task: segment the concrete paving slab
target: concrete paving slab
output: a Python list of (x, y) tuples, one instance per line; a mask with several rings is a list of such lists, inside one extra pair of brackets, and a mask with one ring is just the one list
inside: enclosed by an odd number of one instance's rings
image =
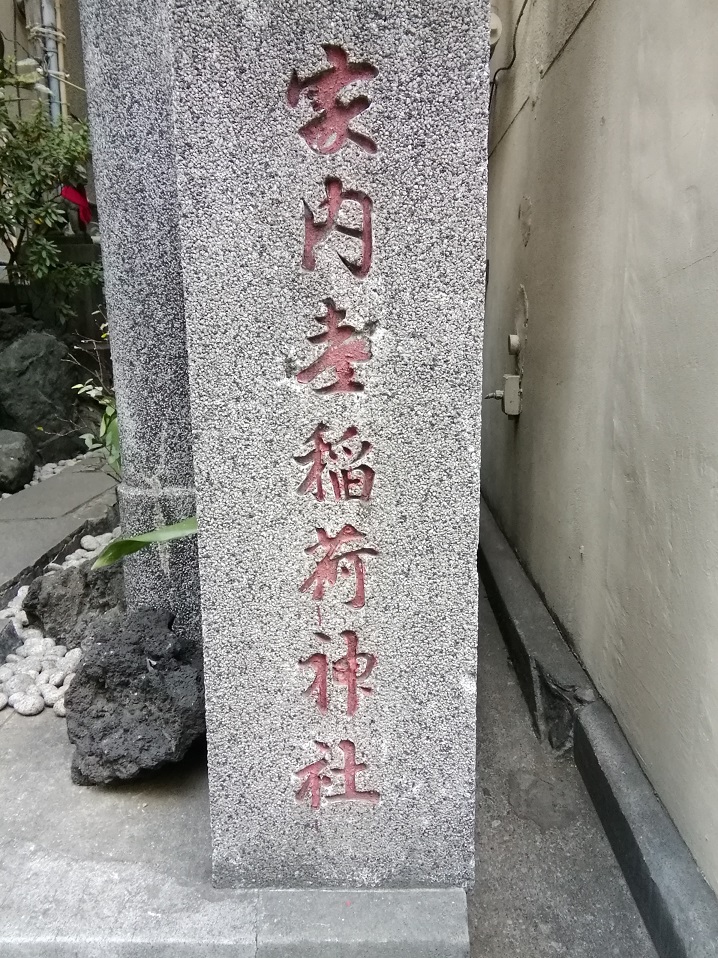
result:
[(71, 747), (64, 722), (49, 711), (29, 719), (15, 715), (0, 728), (0, 809), (0, 870), (14, 879), (0, 890), (0, 954), (7, 958), (96, 958), (102, 948), (103, 958), (135, 958), (139, 956), (202, 956), (242, 958), (256, 955), (256, 893), (213, 889), (210, 880), (211, 851), (206, 770), (201, 754), (153, 780), (110, 787), (81, 788), (70, 781)]
[(200, 751), (188, 764), (171, 768), (151, 780), (104, 787), (79, 787), (70, 782), (71, 746), (67, 738), (65, 722), (48, 709), (34, 717), (21, 717), (8, 708), (0, 714), (13, 716), (0, 730), (0, 842), (12, 838), (30, 842), (39, 840), (55, 854), (89, 862), (94, 860), (110, 863), (126, 861), (142, 864), (191, 881), (209, 881), (211, 849), (206, 774)]
[(4, 603), (18, 586), (32, 579), (47, 562), (62, 557), (73, 548), (80, 537), (88, 532), (98, 531), (109, 522), (116, 502), (115, 480), (102, 470), (100, 460), (88, 459), (66, 469), (61, 473), (0, 502), (0, 603)]
[(256, 894), (236, 893), (229, 902), (227, 893), (209, 888), (187, 887), (181, 881), (139, 863), (87, 861), (53, 853), (33, 842), (11, 842), (2, 846), (3, 866), (15, 878), (0, 901), (4, 919), (0, 940), (1, 953), (8, 958), (95, 958), (100, 954), (105, 958), (175, 958), (181, 956), (224, 958), (253, 958), (256, 952), (255, 927)]
[(54, 519), (66, 516), (104, 493), (114, 489), (117, 481), (103, 470), (101, 460), (92, 458), (68, 467), (59, 473), (6, 499), (0, 500), (0, 522), (10, 522), (26, 520)]

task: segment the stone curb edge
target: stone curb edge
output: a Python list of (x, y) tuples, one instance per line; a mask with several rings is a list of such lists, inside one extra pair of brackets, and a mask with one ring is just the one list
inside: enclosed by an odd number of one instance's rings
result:
[(702, 876), (695, 861), (645, 775), (608, 706), (600, 701), (579, 710), (576, 716), (574, 754), (577, 766), (660, 958), (715, 958), (718, 954), (718, 900)]
[(479, 548), (479, 572), (514, 665), (539, 738), (548, 741), (554, 749), (562, 751), (571, 747), (574, 712), (582, 705), (596, 700), (597, 695), (588, 676), (563, 639), (558, 627), (497, 524), (483, 496), (481, 506)]
[(586, 675), (482, 498), (479, 556), (479, 570), (493, 610), (499, 624), (539, 737), (561, 750), (573, 745), (574, 759), (660, 958), (718, 958), (718, 900), (704, 879), (696, 863), (642, 769), (608, 706), (599, 699)]

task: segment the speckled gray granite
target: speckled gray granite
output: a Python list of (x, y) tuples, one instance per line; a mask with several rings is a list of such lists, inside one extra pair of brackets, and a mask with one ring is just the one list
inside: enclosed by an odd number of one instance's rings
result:
[(474, 874), (475, 719), (481, 368), (486, 175), (488, 4), (472, 2), (269, 0), (177, 0), (174, 12), (176, 146), (198, 506), (215, 881), (223, 885), (468, 886)]
[[(81, 0), (84, 59), (92, 137), (93, 165), (102, 236), (102, 250), (123, 460), (123, 480), (118, 492), (124, 533), (141, 532), (194, 514), (193, 472), (176, 183), (171, 120), (171, 62), (167, 0)], [(199, 602), (196, 545), (188, 540), (142, 552), (124, 563), (128, 603), (131, 607), (171, 605), (178, 612), (197, 615)]]

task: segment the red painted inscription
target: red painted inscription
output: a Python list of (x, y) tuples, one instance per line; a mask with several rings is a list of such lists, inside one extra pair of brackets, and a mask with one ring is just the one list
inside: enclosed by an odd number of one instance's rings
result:
[(370, 341), (353, 326), (342, 322), (346, 315), (346, 310), (339, 309), (332, 298), (328, 298), (323, 300), (328, 312), (323, 316), (316, 317), (316, 321), (325, 327), (325, 331), (306, 337), (310, 343), (327, 347), (320, 356), (297, 374), (297, 380), (304, 384), (310, 383), (325, 372), (334, 372), (335, 380), (329, 384), (319, 387), (313, 387), (316, 392), (326, 394), (341, 392), (363, 392), (364, 385), (355, 379), (355, 364), (368, 361), (372, 357)]
[[(338, 746), (343, 755), (343, 767), (331, 766), (331, 747), (323, 742), (314, 741), (321, 754), (319, 759), (294, 773), (300, 780), (300, 785), (295, 794), (296, 801), (300, 802), (310, 798), (312, 808), (319, 808), (323, 796), (327, 802), (350, 801), (362, 801), (376, 804), (380, 799), (380, 792), (369, 790), (365, 791), (358, 788), (356, 782), (356, 775), (367, 770), (367, 764), (356, 762), (356, 745), (349, 740), (341, 740)], [(326, 794), (326, 790), (342, 784), (344, 791)]]
[(312, 446), (309, 452), (294, 457), (296, 462), (310, 467), (306, 476), (298, 488), (298, 493), (312, 495), (319, 501), (332, 496), (337, 501), (353, 499), (369, 500), (375, 476), (374, 470), (362, 462), (373, 448), (371, 442), (358, 439), (358, 428), (351, 426), (334, 443), (325, 438), (329, 428), (321, 422), (306, 442)]
[[(305, 109), (298, 132), (310, 150), (327, 158), (352, 145), (367, 154), (377, 154), (377, 143), (353, 124), (372, 105), (368, 96), (358, 91), (357, 84), (374, 80), (379, 71), (367, 62), (353, 62), (344, 48), (335, 44), (322, 45), (328, 65), (303, 79), (293, 69), (286, 93), (288, 105)], [(325, 196), (303, 201), (304, 241), (301, 265), (305, 271), (316, 271), (318, 248), (335, 253), (355, 280), (364, 281), (371, 270), (373, 257), (373, 199), (359, 188), (347, 188), (337, 175), (328, 175), (324, 181)], [(367, 462), (374, 445), (362, 437), (356, 424), (335, 432), (320, 421), (293, 460), (307, 470), (297, 488), (298, 495), (313, 496), (317, 502), (371, 501), (375, 472)], [(372, 677), (378, 661), (374, 654), (361, 650), (358, 634), (350, 628), (339, 633), (334, 652), (331, 637), (322, 631), (315, 632), (316, 650), (298, 661), (298, 666), (311, 671), (303, 695), (313, 701), (321, 715), (338, 710), (353, 718), (365, 696), (375, 693)], [(325, 528), (315, 527), (316, 540), (303, 550), (313, 563), (313, 570), (299, 586), (300, 593), (307, 594), (316, 603), (318, 629), (322, 630), (322, 604), (327, 591), (340, 584), (333, 599), (357, 610), (365, 607), (367, 560), (379, 552), (369, 544), (368, 535), (346, 522), (334, 536)], [(325, 315), (315, 317), (322, 330), (306, 338), (316, 348), (313, 361), (296, 373), (296, 380), (319, 394), (361, 394), (365, 388), (356, 368), (373, 358), (369, 326), (360, 329), (346, 322), (346, 310), (338, 308), (334, 299), (325, 298)], [(379, 803), (380, 793), (357, 786), (357, 777), (368, 768), (356, 759), (356, 742), (346, 739), (337, 742), (332, 735), (331, 744), (315, 740), (318, 758), (296, 772), (296, 802), (307, 801), (314, 810), (332, 802)], [(301, 101), (309, 103), (314, 114), (304, 123), (309, 112)]]
[[(360, 694), (372, 694), (374, 689), (365, 684), (376, 666), (376, 656), (369, 653), (358, 651), (359, 640), (357, 634), (351, 630), (346, 630), (340, 633), (346, 644), (347, 653), (332, 663), (326, 653), (316, 653), (298, 662), (300, 666), (313, 668), (315, 675), (314, 679), (304, 694), (315, 699), (320, 713), (327, 713), (329, 705), (329, 678), (332, 677), (336, 685), (346, 687), (347, 691), (346, 713), (351, 716), (357, 712)], [(330, 642), (331, 638), (324, 633), (314, 633), (321, 641)]]
[[(319, 210), (326, 210), (326, 216), (324, 220), (317, 221), (309, 205), (304, 201), (305, 238), (302, 265), (307, 271), (316, 269), (315, 249), (334, 231), (358, 240), (360, 244), (360, 255), (357, 262), (353, 262), (339, 253), (339, 257), (350, 272), (358, 279), (364, 279), (368, 274), (371, 266), (373, 249), (372, 232), (372, 201), (367, 194), (359, 190), (344, 190), (340, 178), (328, 177), (325, 182), (326, 196), (319, 204)], [(361, 226), (355, 227), (338, 222), (338, 218), (344, 204), (357, 203), (361, 214)]]
[(313, 557), (317, 567), (300, 586), (300, 593), (310, 592), (313, 599), (318, 602), (323, 600), (327, 586), (334, 586), (340, 577), (346, 578), (354, 575), (355, 585), (355, 595), (345, 603), (354, 608), (362, 608), (365, 604), (365, 573), (364, 562), (366, 557), (379, 554), (376, 549), (362, 545), (366, 540), (366, 534), (359, 531), (350, 524), (345, 524), (336, 536), (330, 536), (325, 529), (317, 528), (317, 542), (303, 550)]
[(373, 79), (378, 73), (377, 69), (368, 63), (351, 63), (343, 48), (333, 45), (322, 45), (331, 66), (301, 81), (293, 70), (287, 92), (287, 100), (292, 107), (297, 107), (302, 96), (306, 97), (318, 114), (301, 127), (299, 132), (311, 149), (318, 153), (328, 155), (338, 152), (349, 140), (368, 153), (373, 154), (377, 151), (376, 143), (369, 137), (351, 128), (350, 122), (369, 107), (370, 101), (365, 95), (346, 100), (339, 97), (343, 88), (354, 82)]

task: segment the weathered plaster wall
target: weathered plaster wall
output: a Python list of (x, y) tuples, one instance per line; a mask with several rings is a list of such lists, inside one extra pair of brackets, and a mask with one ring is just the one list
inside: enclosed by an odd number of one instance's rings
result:
[(68, 110), (70, 114), (84, 120), (87, 116), (87, 101), (84, 89), (85, 83), (81, 36), (79, 6), (78, 0), (59, 0), (59, 8), (61, 15), (62, 29), (65, 35), (65, 68), (72, 86), (68, 83), (65, 88)]
[[(718, 6), (710, 0), (646, 0), (629, 8), (619, 0), (536, 0), (528, 5), (519, 31), (517, 64), (499, 79), (494, 107), (489, 200), (489, 280), (485, 353), (485, 391), (501, 386), (501, 374), (514, 371), (505, 335), (525, 326), (524, 412), (514, 425), (494, 402), (485, 406), (483, 484), (500, 522), (616, 714), (653, 783), (713, 886), (718, 889), (718, 234), (718, 60), (713, 43), (718, 32)], [(510, 59), (512, 33), (521, 0), (497, 3), (505, 28), (491, 65), (496, 68)]]
[[(0, 2), (0, 30), (4, 46), (4, 55), (11, 58), (17, 54), (17, 60), (24, 60), (32, 51), (32, 42), (28, 40), (24, 17), (20, 11), (15, 12), (15, 0), (5, 2)], [(19, 108), (24, 116), (31, 110), (38, 97), (32, 89), (20, 89), (21, 104)], [(12, 114), (18, 111), (18, 103), (12, 99), (8, 106)], [(13, 98), (17, 95), (14, 90), (8, 95)]]
[(14, 10), (15, 0), (11, 2), (0, 3), (0, 31), (3, 36), (6, 56), (14, 56), (13, 39), (16, 31), (17, 40), (20, 47), (18, 51), (18, 59), (22, 59), (26, 55), (22, 47), (29, 48), (25, 26), (24, 17), (19, 13), (15, 15)]

